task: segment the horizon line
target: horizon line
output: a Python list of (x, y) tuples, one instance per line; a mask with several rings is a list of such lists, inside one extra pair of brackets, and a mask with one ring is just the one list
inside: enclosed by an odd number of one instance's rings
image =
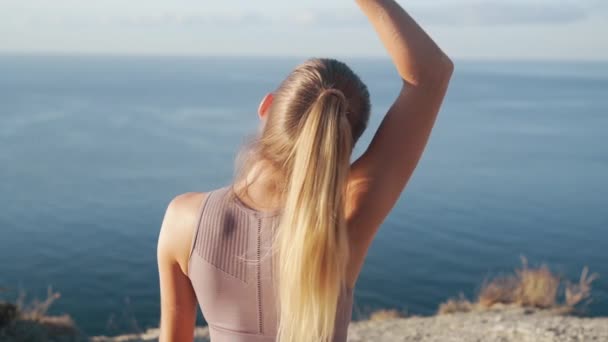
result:
[[(48, 57), (52, 58), (63, 57), (86, 57), (131, 58), (173, 58), (177, 59), (182, 58), (226, 58), (230, 59), (241, 58), (270, 59), (305, 59), (318, 57), (321, 58), (354, 59), (390, 60), (390, 56), (374, 55), (357, 55), (351, 56), (335, 54), (327, 55), (312, 54), (307, 56), (301, 55), (259, 54), (168, 54), (146, 53), (110, 52), (59, 51), (4, 51), (0, 50), (0, 57)], [(457, 61), (472, 62), (544, 62), (567, 63), (608, 63), (608, 59), (594, 58), (568, 58), (536, 57), (514, 57), (506, 58), (490, 56), (462, 57), (454, 56), (453, 59)]]

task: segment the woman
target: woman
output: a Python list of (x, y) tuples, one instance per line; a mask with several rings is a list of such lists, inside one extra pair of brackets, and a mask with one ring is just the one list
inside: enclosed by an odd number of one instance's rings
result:
[(233, 184), (205, 193), (189, 193), (178, 196), (169, 203), (162, 226), (158, 246), (158, 258), (161, 292), (161, 341), (192, 341), (197, 299), (208, 324), (212, 341), (345, 341), (352, 310), (353, 290), (368, 249), (379, 227), (394, 205), (412, 174), (424, 149), (444, 97), (453, 68), (451, 61), (394, 0), (357, 0), (358, 5), (371, 22), (392, 59), (404, 85), (364, 154), (351, 165), (350, 158), (354, 145), (366, 127), (370, 111), (369, 96), (366, 86), (345, 64), (331, 59), (312, 59), (299, 66), (284, 80), (276, 91), (263, 99), (258, 110), (262, 123), (261, 131), (244, 152), (244, 161)]

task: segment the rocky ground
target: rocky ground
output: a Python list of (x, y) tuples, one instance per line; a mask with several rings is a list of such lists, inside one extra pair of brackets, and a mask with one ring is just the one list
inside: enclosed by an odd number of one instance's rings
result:
[(520, 308), (496, 311), (463, 313), (430, 317), (415, 317), (404, 319), (397, 319), (378, 322), (358, 322), (352, 325), (349, 331), (349, 341), (355, 342), (366, 341), (396, 341), (455, 342), (483, 341), (494, 342), (556, 342), (587, 341), (608, 342), (608, 318), (580, 318), (569, 316), (553, 315), (547, 312), (529, 311)]
[[(396, 318), (379, 321), (369, 321), (353, 322), (350, 327), (348, 341), (355, 342), (371, 341), (376, 342), (414, 341), (431, 342), (560, 342), (580, 341), (608, 342), (608, 318), (581, 318), (570, 316), (562, 316), (546, 311), (537, 311), (518, 308), (503, 308), (496, 310), (425, 317)], [(158, 335), (158, 329), (153, 329), (144, 334), (115, 337), (97, 337), (92, 340), (98, 342), (124, 342), (157, 341)], [(198, 342), (208, 341), (206, 328), (198, 328), (196, 333)]]

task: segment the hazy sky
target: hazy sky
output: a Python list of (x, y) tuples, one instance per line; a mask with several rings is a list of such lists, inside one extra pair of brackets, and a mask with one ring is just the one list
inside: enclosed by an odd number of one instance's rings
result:
[[(188, 55), (374, 56), (383, 56), (385, 53), (365, 17), (359, 12), (354, 0), (212, 0), (148, 0), (144, 1), (106, 0), (101, 1), (71, 0), (0, 0), (0, 53), (28, 52), (51, 53), (87, 53)], [(608, 60), (608, 0), (401, 0), (400, 2), (438, 42), (448, 54), (456, 58), (545, 59), (581, 59)]]

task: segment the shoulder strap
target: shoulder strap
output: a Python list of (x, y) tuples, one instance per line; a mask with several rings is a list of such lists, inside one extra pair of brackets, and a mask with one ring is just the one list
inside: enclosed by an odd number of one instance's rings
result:
[(217, 190), (208, 191), (204, 199), (202, 200), (198, 210), (198, 217), (196, 225), (193, 230), (193, 234), (190, 248), (189, 252), (188, 263), (188, 273), (190, 273), (190, 265), (193, 253), (196, 246), (196, 243), (199, 237), (201, 224), (204, 212), (206, 207), (210, 200), (215, 194), (219, 189), (215, 189)]

